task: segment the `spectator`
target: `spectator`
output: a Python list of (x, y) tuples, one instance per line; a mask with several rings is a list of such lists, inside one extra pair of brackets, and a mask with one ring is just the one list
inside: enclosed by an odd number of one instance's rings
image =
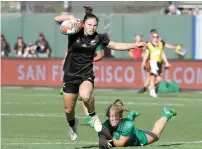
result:
[(27, 47), (23, 40), (23, 37), (21, 36), (20, 35), (17, 39), (17, 41), (15, 45), (14, 46), (14, 50), (13, 48), (15, 56), (18, 57), (23, 57), (23, 55)]
[[(130, 49), (128, 53), (131, 58), (136, 59), (141, 59), (142, 57), (142, 48), (138, 47), (139, 48)], [(139, 43), (142, 42), (142, 35), (138, 34), (134, 36), (134, 41), (135, 43)]]
[(1, 43), (1, 56), (4, 57), (8, 57), (8, 55), (10, 52), (10, 46), (7, 42), (3, 34), (1, 34), (1, 39), (0, 37)]
[(23, 57), (34, 58), (38, 57), (37, 56), (36, 50), (37, 46), (35, 45), (31, 45), (33, 44), (29, 43), (25, 51), (24, 52)]
[(193, 10), (194, 9), (190, 8), (188, 10), (188, 15), (193, 15)]
[(197, 6), (193, 11), (193, 15), (199, 15), (200, 14), (200, 10)]
[(174, 6), (176, 5), (171, 5), (168, 7), (168, 11), (167, 15), (181, 15), (181, 11)]
[(36, 49), (38, 57), (44, 57), (42, 58), (46, 57), (50, 57), (51, 49), (48, 42), (46, 41), (44, 36), (43, 33), (39, 33), (39, 41), (38, 39), (35, 43), (37, 47), (37, 51)]

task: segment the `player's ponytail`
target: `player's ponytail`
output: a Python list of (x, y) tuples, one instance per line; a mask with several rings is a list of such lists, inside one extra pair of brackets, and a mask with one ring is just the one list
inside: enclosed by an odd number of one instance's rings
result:
[(88, 6), (84, 6), (86, 15), (89, 15), (93, 13), (93, 8)]
[(121, 117), (122, 117), (124, 110), (126, 112), (130, 112), (130, 111), (124, 108), (124, 105), (121, 100), (117, 99), (114, 103), (109, 106), (106, 111), (106, 116), (109, 117), (110, 116), (110, 112), (116, 113), (114, 114)]
[(88, 6), (84, 6), (85, 10), (85, 15), (83, 20), (84, 24), (88, 18), (95, 18), (97, 22), (98, 25), (99, 20), (97, 16), (93, 14), (93, 8)]

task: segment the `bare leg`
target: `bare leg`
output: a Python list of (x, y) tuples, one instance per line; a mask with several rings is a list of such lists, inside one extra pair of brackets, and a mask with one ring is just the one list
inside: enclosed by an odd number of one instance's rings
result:
[(85, 115), (86, 116), (88, 116), (89, 115), (88, 110), (85, 105), (83, 101), (82, 102), (82, 108)]
[(94, 98), (90, 98), (93, 91), (93, 84), (89, 81), (84, 81), (80, 86), (79, 90), (79, 94), (81, 98), (84, 103), (85, 106), (88, 110), (89, 116), (93, 117), (92, 118), (93, 123), (94, 127), (97, 132), (100, 132), (102, 128), (102, 125), (98, 117), (97, 115), (96, 117), (94, 102)]
[(154, 126), (153, 127), (152, 131), (146, 131), (145, 130), (148, 141), (148, 144), (150, 144), (158, 140), (160, 137), (167, 123), (171, 118), (172, 116), (176, 116), (177, 114), (175, 110), (168, 108), (164, 108), (163, 111), (163, 116), (155, 122)]
[(151, 73), (147, 72), (147, 76), (145, 81), (144, 82), (144, 87), (148, 88), (147, 87), (149, 86), (150, 82), (150, 74)]
[(147, 131), (146, 134), (148, 140), (148, 144), (150, 144), (158, 140), (159, 139), (162, 132), (168, 120), (166, 119), (168, 118), (162, 117), (160, 119), (156, 121), (153, 127), (152, 131)]
[(64, 92), (63, 94), (64, 106), (66, 115), (67, 121), (69, 121), (73, 120), (75, 115), (75, 111), (74, 111), (77, 99), (78, 94), (77, 96), (77, 94), (67, 93)]
[(75, 118), (75, 111), (74, 111), (77, 99), (77, 96), (79, 95), (71, 93), (64, 93), (66, 92), (63, 93), (64, 105), (66, 118), (68, 122), (70, 127), (69, 132), (70, 136), (72, 140), (76, 140), (77, 136), (77, 128), (78, 120), (79, 119)]

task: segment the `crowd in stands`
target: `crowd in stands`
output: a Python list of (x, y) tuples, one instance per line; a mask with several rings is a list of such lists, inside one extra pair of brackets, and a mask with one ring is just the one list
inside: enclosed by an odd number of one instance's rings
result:
[(17, 37), (16, 42), (13, 47), (10, 46), (6, 39), (4, 35), (2, 33), (0, 38), (1, 40), (1, 57), (8, 57), (9, 55), (9, 53), (13, 53), (15, 57), (26, 57), (31, 58), (29, 57), (36, 58), (36, 57), (43, 58), (47, 58), (51, 56), (51, 49), (48, 42), (43, 34), (44, 33), (39, 33), (38, 40), (33, 43), (25, 43), (22, 36)]

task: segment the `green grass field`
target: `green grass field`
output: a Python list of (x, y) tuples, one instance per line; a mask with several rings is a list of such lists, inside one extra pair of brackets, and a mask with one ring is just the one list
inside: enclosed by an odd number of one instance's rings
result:
[[(62, 96), (59, 95), (59, 89), (45, 89), (23, 88), (1, 88), (1, 119), (2, 129), (1, 134), (2, 148), (6, 149), (81, 149), (90, 148), (94, 149), (98, 148), (98, 140), (96, 131), (89, 127), (86, 122), (82, 110), (80, 101), (78, 101), (76, 109), (76, 115), (80, 118), (78, 128), (79, 135), (77, 141), (71, 141), (68, 135), (68, 126), (65, 120)], [(158, 99), (153, 99), (147, 96), (138, 94), (134, 91), (124, 90), (95, 90), (94, 94), (96, 98), (96, 105), (97, 113), (103, 122), (105, 119), (105, 110), (111, 102), (112, 103), (116, 98), (122, 99), (126, 107), (130, 110), (136, 109), (136, 110), (140, 111), (140, 116), (136, 119), (135, 124), (136, 128), (146, 130), (150, 130), (153, 126), (154, 122), (161, 116), (162, 108), (166, 106), (176, 109), (178, 113), (177, 117), (169, 122), (164, 131), (159, 141), (153, 144), (140, 148), (159, 149), (202, 149), (202, 92), (188, 92), (168, 94), (161, 94)]]

